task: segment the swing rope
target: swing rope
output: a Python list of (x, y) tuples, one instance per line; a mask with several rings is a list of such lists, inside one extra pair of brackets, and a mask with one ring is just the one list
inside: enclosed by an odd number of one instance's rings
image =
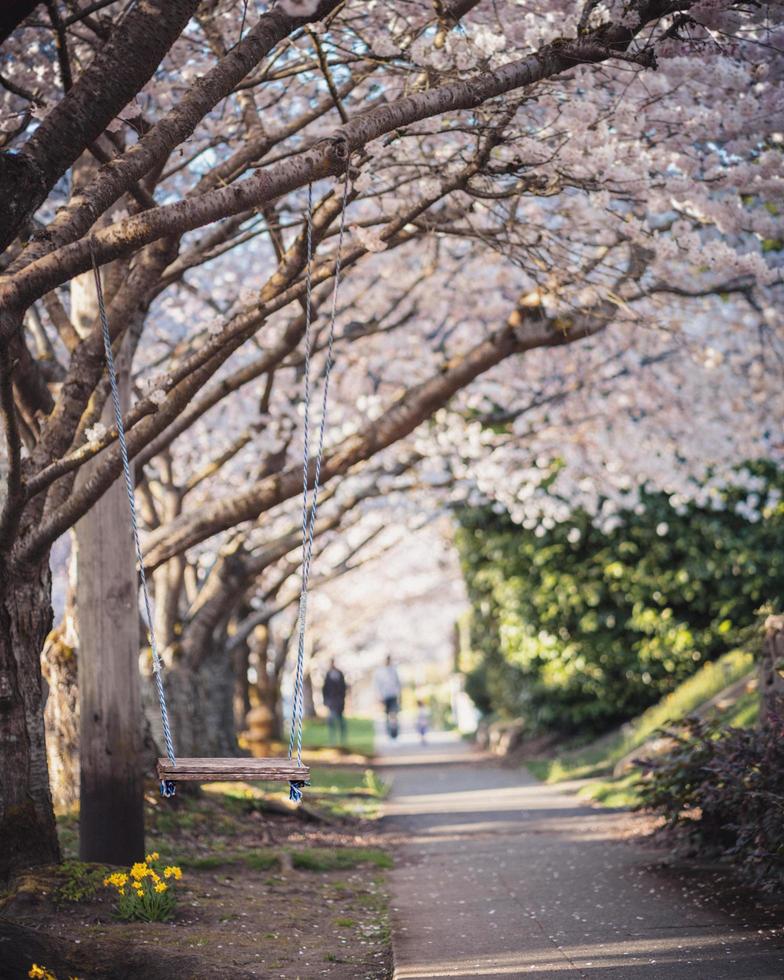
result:
[[(301, 591), (298, 618), (298, 648), (288, 757), (292, 759), (296, 748), (297, 766), (302, 767), (302, 733), (304, 698), (304, 663), (309, 575), (311, 567), (326, 426), (329, 386), (334, 359), (334, 345), (338, 290), (340, 281), (350, 174), (350, 156), (344, 147), (346, 164), (328, 332), (327, 352), (314, 469), (313, 488), (309, 495), (311, 382), (310, 375), (313, 342), (312, 329), (313, 200), (312, 184), (308, 184), (308, 201), (306, 221), (306, 288), (305, 311), (304, 407)], [(114, 415), (120, 449), (125, 486), (129, 504), (132, 534), (140, 581), (167, 757), (173, 768), (177, 768), (161, 671), (163, 667), (155, 635), (151, 601), (144, 565), (130, 464), (108, 319), (94, 241), (89, 242), (105, 356), (108, 371)], [(292, 780), (290, 784), (290, 799), (299, 802), (305, 782)], [(175, 796), (175, 782), (161, 778), (160, 791), (165, 798)]]
[[(301, 589), (300, 596), (297, 659), (290, 728), (289, 759), (293, 758), (296, 745), (297, 766), (302, 766), (302, 735), (304, 708), (304, 665), (309, 577), (311, 567), (326, 424), (330, 378), (334, 360), (334, 343), (338, 293), (340, 280), (350, 173), (350, 159), (347, 158), (342, 194), (342, 203), (328, 331), (327, 354), (324, 377), (312, 492), (309, 495), (311, 382), (310, 375), (312, 348), (312, 279), (313, 199), (312, 184), (308, 184), (308, 194), (306, 224), (306, 292), (305, 315), (303, 468)], [(290, 799), (295, 802), (301, 801), (304, 782), (290, 781)]]
[[(153, 672), (160, 709), (163, 732), (168, 759), (174, 767), (176, 762), (161, 672), (163, 666), (158, 650), (154, 629), (152, 607), (144, 565), (136, 510), (135, 499), (120, 398), (108, 319), (106, 311), (100, 274), (93, 239), (90, 238), (90, 248), (106, 362), (108, 370), (115, 421), (120, 449), (125, 485), (129, 504), (131, 527), (142, 593), (153, 664)], [(165, 797), (175, 796), (174, 782), (162, 780), (160, 784), (161, 794)]]

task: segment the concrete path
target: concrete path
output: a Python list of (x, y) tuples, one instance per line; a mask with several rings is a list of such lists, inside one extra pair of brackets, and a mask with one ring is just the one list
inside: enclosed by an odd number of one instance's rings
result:
[(384, 821), (403, 838), (391, 877), (392, 931), (396, 980), (435, 978), (531, 977), (564, 980), (778, 980), (784, 979), (784, 948), (763, 932), (747, 929), (711, 907), (671, 877), (647, 868), (662, 856), (617, 838), (618, 816), (583, 805), (572, 796), (538, 783), (524, 771), (505, 769), (453, 737), (435, 735), (424, 749), (412, 735), (396, 743), (382, 742), (382, 771), (393, 783)]

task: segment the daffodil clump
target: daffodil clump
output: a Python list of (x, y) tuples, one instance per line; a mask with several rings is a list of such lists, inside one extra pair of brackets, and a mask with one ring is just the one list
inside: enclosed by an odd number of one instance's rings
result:
[[(44, 966), (33, 963), (27, 975), (32, 980), (57, 980), (56, 975), (50, 971)], [(69, 976), (68, 980), (79, 980), (79, 978), (74, 976)]]
[(182, 870), (176, 866), (165, 866), (161, 871), (158, 867), (159, 854), (155, 852), (147, 855), (144, 862), (136, 862), (127, 873), (115, 871), (104, 879), (104, 886), (115, 888), (118, 899), (117, 906), (117, 916), (123, 920), (164, 921), (171, 919), (176, 903), (173, 887), (175, 882), (182, 878)]

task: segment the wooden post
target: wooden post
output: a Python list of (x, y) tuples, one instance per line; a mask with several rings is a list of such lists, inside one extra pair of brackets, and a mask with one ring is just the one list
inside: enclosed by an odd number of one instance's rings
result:
[(768, 616), (765, 622), (764, 629), (765, 633), (760, 668), (760, 721), (763, 726), (767, 725), (772, 716), (784, 721), (784, 615)]
[[(80, 760), (80, 859), (113, 864), (129, 864), (144, 857), (143, 776), (141, 757), (142, 714), (138, 663), (140, 642), (137, 579), (126, 488), (121, 477), (75, 526), (77, 574), (76, 601), (79, 642)], [(90, 273), (77, 279), (72, 286), (72, 315), (78, 330), (80, 318), (93, 324), (96, 311), (95, 290)], [(116, 358), (123, 403), (128, 404), (130, 360), (122, 351)], [(109, 398), (101, 419), (107, 427), (112, 424), (113, 409)], [(93, 467), (88, 463), (76, 485), (90, 478)]]

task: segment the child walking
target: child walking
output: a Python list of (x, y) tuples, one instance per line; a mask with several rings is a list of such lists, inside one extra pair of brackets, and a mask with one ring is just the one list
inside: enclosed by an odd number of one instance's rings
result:
[(424, 700), (418, 699), (417, 704), (418, 709), (417, 716), (417, 732), (419, 733), (421, 744), (426, 744), (426, 737), (429, 725), (429, 712)]

